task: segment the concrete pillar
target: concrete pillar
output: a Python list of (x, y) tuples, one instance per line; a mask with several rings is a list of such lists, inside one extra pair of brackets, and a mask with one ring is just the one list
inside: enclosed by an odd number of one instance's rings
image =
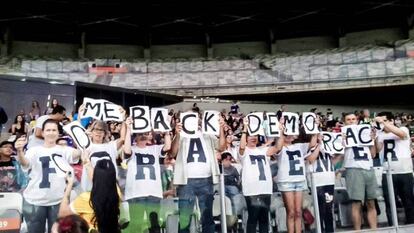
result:
[(144, 59), (150, 59), (151, 57), (151, 52), (150, 48), (144, 48)]
[(3, 57), (3, 52), (2, 51), (3, 47), (4, 47), (2, 43), (0, 41), (0, 57)]
[(207, 58), (213, 58), (214, 56), (214, 52), (212, 47), (212, 43), (210, 35), (207, 31), (205, 34), (205, 42)]
[(0, 52), (1, 50), (0, 56), (5, 57), (9, 55), (10, 53), (11, 42), (11, 38), (10, 33), (11, 33), (9, 28), (7, 28), (3, 36), (4, 36), (4, 44), (3, 42), (0, 46), (1, 47)]
[(144, 55), (144, 59), (151, 59), (151, 54), (152, 38), (152, 34), (149, 27), (145, 30), (144, 37), (144, 49), (143, 51)]
[(270, 29), (268, 30), (269, 32), (269, 37), (267, 43), (268, 49), (268, 53), (270, 54), (274, 54), (274, 49), (275, 51), (274, 45), (276, 42), (275, 33), (274, 35), (274, 30)]
[(410, 28), (412, 29), (409, 29), (408, 34), (409, 39), (414, 39), (414, 28)]
[(275, 42), (270, 44), (270, 54), (276, 54), (277, 52), (277, 43), (275, 40)]
[(85, 49), (81, 48), (80, 48), (78, 50), (78, 58), (82, 58), (81, 59), (85, 58)]
[(408, 36), (409, 39), (414, 39), (414, 14), (410, 14), (412, 15), (407, 16), (407, 18)]
[(207, 46), (207, 57), (209, 58), (213, 58), (214, 57), (214, 53), (213, 48), (210, 47), (209, 49)]
[(80, 47), (78, 49), (78, 58), (82, 58), (81, 59), (85, 58), (86, 48), (86, 33), (84, 32), (81, 33), (80, 43)]
[(339, 37), (338, 42), (339, 47), (341, 48), (342, 47), (346, 47), (347, 45), (346, 37), (344, 35), (343, 37)]

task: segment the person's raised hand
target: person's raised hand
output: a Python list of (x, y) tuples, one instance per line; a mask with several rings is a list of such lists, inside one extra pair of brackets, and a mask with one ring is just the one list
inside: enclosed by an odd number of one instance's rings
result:
[(16, 141), (14, 146), (17, 151), (23, 151), (24, 146), (27, 144), (27, 139), (25, 135), (22, 136), (16, 140)]

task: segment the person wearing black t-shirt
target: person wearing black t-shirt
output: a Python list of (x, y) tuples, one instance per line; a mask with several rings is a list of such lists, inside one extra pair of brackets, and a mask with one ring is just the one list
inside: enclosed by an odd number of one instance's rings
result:
[(20, 164), (17, 160), (12, 157), (14, 147), (12, 142), (6, 141), (0, 142), (0, 192), (18, 192), (27, 185), (27, 180), (21, 168)]

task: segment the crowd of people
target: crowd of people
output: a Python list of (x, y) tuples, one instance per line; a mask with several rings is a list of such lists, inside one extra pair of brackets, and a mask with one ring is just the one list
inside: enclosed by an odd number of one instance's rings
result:
[[(335, 180), (339, 175), (345, 177), (347, 192), (352, 203), (352, 221), (355, 230), (362, 228), (362, 208), (366, 205), (369, 228), (377, 229), (377, 211), (376, 204), (378, 184), (373, 168), (375, 158), (379, 158), (379, 166), (384, 166), (384, 171), (392, 169), (395, 194), (403, 204), (407, 223), (414, 223), (414, 212), (412, 146), (414, 130), (413, 115), (402, 113), (380, 112), (374, 118), (367, 109), (334, 116), (330, 108), (325, 114), (314, 108), (309, 111), (316, 114), (320, 131), (341, 132), (342, 126), (362, 124), (382, 124), (383, 130), (373, 129), (371, 135), (374, 145), (347, 147), (344, 154), (330, 154), (323, 150), (321, 134), (306, 135), (302, 127), (299, 136), (281, 134), (277, 138), (264, 135), (250, 135), (248, 129), (249, 122), (235, 102), (228, 113), (223, 109), (219, 122), (220, 128), (219, 136), (197, 133), (195, 137), (189, 138), (181, 136), (183, 128), (179, 111), (169, 110), (171, 131), (162, 133), (152, 131), (135, 134), (131, 132), (132, 120), (124, 109), (120, 109), (125, 120), (121, 122), (109, 122), (83, 117), (83, 104), (75, 115), (67, 117), (65, 108), (54, 99), (47, 110), (42, 112), (37, 101), (33, 101), (32, 108), (29, 115), (17, 114), (9, 132), (14, 136), (0, 143), (0, 192), (19, 192), (24, 196), (23, 215), (29, 233), (58, 232), (72, 233), (83, 232), (115, 233), (120, 232), (158, 232), (166, 223), (160, 206), (163, 199), (178, 198), (179, 232), (189, 232), (196, 202), (201, 214), (200, 221), (202, 232), (214, 232), (213, 201), (220, 173), (224, 172), (226, 196), (230, 198), (236, 215), (244, 208), (248, 214), (246, 232), (269, 232), (269, 216), (272, 193), (281, 192), (286, 212), (286, 225), (288, 232), (303, 232), (303, 193), (310, 189), (309, 173), (317, 173), (317, 193), (322, 232), (334, 232), (333, 204)], [(86, 149), (77, 148), (72, 139), (63, 131), (62, 126), (76, 119), (85, 127), (91, 143)], [(382, 185), (388, 223), (392, 225), (388, 188), (384, 174)], [(284, 122), (283, 113), (288, 111), (283, 104), (276, 112), (280, 122), (280, 132), (284, 132)], [(195, 104), (189, 111), (201, 114), (202, 110)], [(130, 218), (122, 218), (126, 211)], [(129, 203), (127, 209), (120, 203)]]

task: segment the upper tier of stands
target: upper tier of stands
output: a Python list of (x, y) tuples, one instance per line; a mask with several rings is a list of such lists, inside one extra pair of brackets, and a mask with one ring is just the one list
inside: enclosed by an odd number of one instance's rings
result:
[(28, 59), (24, 58), (6, 58), (1, 61), (0, 72), (13, 75), (43, 78), (71, 82), (75, 81), (90, 82), (100, 82), (97, 78), (97, 74), (91, 71), (95, 67), (106, 66), (120, 68), (120, 73), (114, 73), (106, 77), (104, 84), (129, 88), (144, 88), (149, 89), (166, 88), (211, 87), (242, 85), (258, 85), (297, 82), (314, 82), (328, 80), (341, 80), (348, 79), (410, 75), (414, 74), (414, 40), (409, 40), (395, 42), (396, 47), (365, 46), (326, 50), (319, 50), (290, 54), (259, 55), (254, 57), (241, 59), (233, 57), (209, 59), (205, 58), (188, 60), (182, 59), (173, 59), (158, 61), (133, 60), (129, 61), (114, 59), (97, 59), (93, 61), (83, 60), (52, 60), (45, 58)]

